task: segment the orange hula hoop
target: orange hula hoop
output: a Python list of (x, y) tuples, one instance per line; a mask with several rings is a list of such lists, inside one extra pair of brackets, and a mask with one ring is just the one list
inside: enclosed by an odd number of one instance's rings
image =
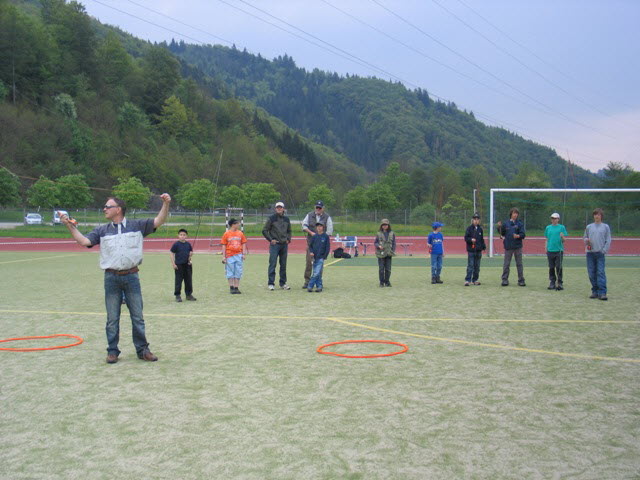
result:
[(37, 351), (52, 350), (72, 347), (83, 343), (83, 339), (81, 337), (69, 334), (53, 334), (55, 335), (41, 336), (33, 336), (23, 337), (4, 339), (0, 340), (0, 343), (6, 342), (26, 340), (41, 339), (53, 338), (58, 337), (69, 337), (77, 339), (78, 341), (70, 344), (50, 347), (21, 348), (0, 348), (0, 350), (7, 351), (24, 352), (33, 351)]
[[(317, 348), (317, 353), (348, 358), (372, 358), (393, 356), (405, 353), (409, 350), (408, 346), (402, 343), (382, 340), (347, 340), (345, 341), (341, 341), (324, 344)], [(402, 348), (401, 350), (389, 353), (364, 355), (355, 355), (341, 354), (329, 351), (324, 351), (324, 349), (330, 346), (342, 344), (350, 344), (353, 343), (380, 343), (398, 346)]]

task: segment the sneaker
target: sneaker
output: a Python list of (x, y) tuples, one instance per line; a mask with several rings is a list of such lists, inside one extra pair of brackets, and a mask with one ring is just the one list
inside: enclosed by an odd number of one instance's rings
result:
[(470, 282), (465, 281), (464, 286), (470, 286)]
[(526, 284), (523, 280), (522, 282), (518, 282), (518, 286), (525, 287), (526, 285)]
[(436, 278), (436, 282), (437, 284), (441, 284), (445, 283), (441, 280), (440, 276), (437, 276)]
[(557, 291), (561, 291), (565, 289), (563, 287), (562, 285), (558, 285), (556, 288)]
[(312, 293), (313, 291), (313, 289), (311, 288), (307, 288), (307, 292)]
[(274, 285), (269, 284), (268, 286), (268, 290), (270, 291), (274, 291), (275, 289)]
[(191, 301), (196, 301), (197, 299), (192, 295), (187, 295), (186, 298), (186, 300)]
[(182, 299), (180, 295), (176, 295), (175, 297), (175, 301), (178, 303), (181, 303), (182, 301)]
[(304, 283), (306, 284), (303, 284), (302, 289), (306, 289), (308, 288), (308, 284)]
[(283, 290), (290, 290), (290, 286), (286, 284), (283, 285), (282, 284), (280, 288)]
[(386, 285), (386, 287), (392, 287), (392, 286), (390, 282), (387, 282)]
[(114, 364), (118, 362), (118, 356), (114, 354), (108, 354), (108, 356), (106, 358), (106, 363), (110, 364)]
[(437, 283), (436, 281), (436, 277), (432, 277), (431, 284), (435, 284)]
[(477, 281), (473, 282), (473, 285), (481, 285), (481, 282)]
[(501, 286), (505, 287), (509, 285), (509, 282), (507, 281), (503, 281), (501, 284)]
[(236, 287), (234, 292), (235, 294), (239, 294), (243, 293), (238, 289), (240, 288)]
[(379, 286), (381, 288), (385, 287), (385, 284), (384, 283), (380, 283)]
[(546, 288), (549, 290), (554, 290), (556, 289), (556, 285), (555, 284), (551, 284)]
[(591, 299), (597, 299), (599, 298), (598, 294), (594, 293), (593, 293), (588, 297)]
[[(321, 293), (323, 290), (322, 288), (318, 288), (314, 291), (317, 293)], [(607, 299), (605, 298), (604, 298), (605, 300)]]
[(605, 294), (599, 296), (599, 299), (603, 301), (607, 301), (608, 299), (607, 295)]

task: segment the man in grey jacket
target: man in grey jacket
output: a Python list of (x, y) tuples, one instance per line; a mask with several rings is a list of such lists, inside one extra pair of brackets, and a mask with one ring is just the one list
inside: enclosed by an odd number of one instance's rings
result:
[(333, 234), (333, 224), (332, 219), (324, 210), (324, 203), (321, 201), (317, 201), (315, 205), (315, 210), (307, 214), (303, 220), (302, 227), (307, 236), (307, 247), (306, 260), (303, 289), (307, 289), (311, 277), (313, 260), (310, 254), (310, 246), (312, 239), (316, 234), (316, 224), (319, 223), (325, 225), (324, 232), (330, 236)]
[(286, 266), (288, 253), (288, 245), (291, 240), (291, 226), (290, 219), (284, 215), (285, 211), (285, 206), (283, 202), (278, 202), (275, 206), (276, 213), (269, 216), (264, 226), (262, 233), (266, 240), (270, 242), (269, 251), (268, 284), (268, 289), (272, 292), (275, 288), (275, 275), (276, 265), (279, 259), (280, 264), (279, 281), (280, 289), (289, 290), (290, 288), (287, 284)]
[(611, 244), (611, 235), (609, 226), (602, 222), (603, 218), (603, 210), (597, 207), (593, 212), (594, 222), (586, 227), (583, 239), (586, 247), (586, 255), (588, 275), (592, 286), (592, 293), (590, 298), (608, 301), (607, 292), (605, 266), (605, 256), (609, 249)]

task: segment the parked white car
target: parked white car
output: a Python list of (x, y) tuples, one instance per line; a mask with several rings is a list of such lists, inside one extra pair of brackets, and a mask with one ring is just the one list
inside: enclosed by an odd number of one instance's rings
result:
[(53, 213), (52, 221), (52, 225), (57, 225), (61, 224), (60, 215), (65, 215), (69, 216), (68, 212), (64, 210), (54, 210)]
[(42, 217), (40, 214), (36, 213), (28, 213), (24, 218), (24, 225), (42, 225), (43, 221)]

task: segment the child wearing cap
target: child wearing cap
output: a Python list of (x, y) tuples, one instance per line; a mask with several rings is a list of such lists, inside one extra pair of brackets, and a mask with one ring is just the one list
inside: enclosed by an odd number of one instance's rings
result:
[(322, 292), (323, 288), (323, 281), (322, 277), (324, 262), (327, 258), (330, 252), (330, 238), (325, 232), (325, 225), (318, 221), (315, 226), (316, 233), (312, 238), (309, 248), (309, 253), (313, 262), (312, 274), (307, 287), (307, 292), (313, 292), (313, 287), (316, 286), (316, 292)]
[(376, 255), (378, 259), (379, 271), (379, 277), (380, 287), (391, 287), (390, 280), (392, 256), (395, 256), (396, 242), (396, 238), (387, 219), (382, 219), (379, 231), (377, 233), (374, 241), (374, 245), (376, 249)]
[(555, 212), (551, 214), (551, 224), (546, 227), (544, 232), (545, 240), (545, 248), (547, 255), (549, 271), (549, 290), (563, 290), (563, 272), (562, 265), (563, 261), (564, 239), (568, 234), (565, 226), (559, 223), (560, 215)]
[(239, 220), (231, 218), (228, 223), (230, 229), (225, 232), (221, 240), (223, 258), (222, 262), (225, 266), (226, 275), (230, 288), (230, 294), (240, 294), (239, 287), (240, 280), (243, 272), (243, 262), (247, 252), (246, 244), (247, 240), (243, 232), (238, 230), (239, 226)]
[(433, 232), (428, 235), (427, 242), (431, 258), (431, 269), (432, 277), (431, 284), (440, 284), (444, 282), (440, 279), (440, 275), (442, 268), (442, 261), (444, 253), (443, 248), (443, 242), (444, 238), (440, 228), (445, 225), (439, 222), (435, 222), (432, 224)]
[(464, 238), (466, 243), (466, 247), (468, 255), (468, 262), (464, 286), (475, 285), (480, 285), (479, 278), (480, 263), (482, 256), (482, 252), (487, 249), (484, 239), (482, 227), (480, 225), (480, 215), (476, 212), (472, 218), (472, 223), (466, 230)]

